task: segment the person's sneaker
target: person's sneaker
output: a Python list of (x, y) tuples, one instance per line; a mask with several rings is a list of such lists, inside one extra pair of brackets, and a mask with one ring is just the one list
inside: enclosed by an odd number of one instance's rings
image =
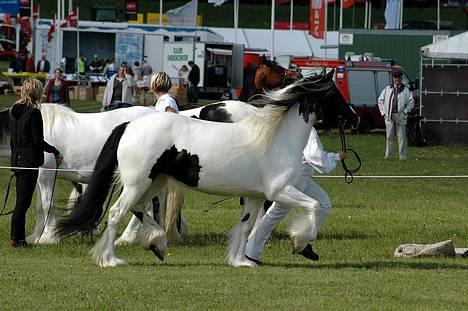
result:
[(11, 247), (16, 248), (28, 248), (31, 246), (24, 240), (11, 240)]
[(300, 254), (306, 258), (311, 260), (315, 261), (319, 260), (319, 255), (313, 251), (311, 244), (309, 244), (300, 252), (298, 253)]
[(245, 258), (248, 259), (248, 260), (253, 262), (258, 265), (262, 265), (262, 262), (261, 261), (254, 258), (250, 257), (247, 255), (245, 255)]

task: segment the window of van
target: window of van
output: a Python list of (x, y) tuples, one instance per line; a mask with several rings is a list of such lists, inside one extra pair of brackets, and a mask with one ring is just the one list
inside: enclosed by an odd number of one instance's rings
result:
[(377, 96), (379, 96), (386, 86), (390, 85), (391, 81), (391, 76), (389, 71), (378, 71), (376, 72), (377, 82)]
[(375, 104), (377, 102), (376, 85), (375, 80), (374, 71), (356, 70), (348, 70), (348, 83), (350, 98), (351, 103), (356, 106), (371, 105)]

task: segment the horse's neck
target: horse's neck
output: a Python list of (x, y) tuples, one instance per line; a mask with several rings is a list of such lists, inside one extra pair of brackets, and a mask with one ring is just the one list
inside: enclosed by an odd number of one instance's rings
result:
[(312, 127), (312, 115), (309, 119), (309, 123), (305, 123), (304, 119), (299, 113), (299, 105), (293, 105), (285, 114), (276, 130), (272, 143), (268, 151), (269, 155), (283, 159), (286, 157), (292, 158), (301, 158), (307, 139)]

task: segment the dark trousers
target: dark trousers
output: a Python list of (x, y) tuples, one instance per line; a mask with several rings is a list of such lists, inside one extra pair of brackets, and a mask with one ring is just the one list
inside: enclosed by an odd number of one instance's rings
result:
[(187, 94), (188, 102), (191, 103), (197, 103), (198, 101), (198, 94), (197, 87), (190, 83), (187, 90)]
[(38, 176), (38, 170), (23, 170), (23, 171), (15, 173), (16, 181), (16, 203), (15, 208), (12, 215), (11, 224), (11, 240), (25, 240), (25, 220), (27, 211), (30, 207), (36, 184)]

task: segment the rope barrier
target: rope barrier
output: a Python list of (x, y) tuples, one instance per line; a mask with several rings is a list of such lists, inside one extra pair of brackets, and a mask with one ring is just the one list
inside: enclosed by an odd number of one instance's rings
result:
[[(468, 175), (358, 175), (353, 177), (360, 179), (421, 179), (425, 178), (428, 179), (432, 178), (436, 179), (451, 178), (468, 178)], [(39, 169), (48, 171), (77, 172), (88, 172), (92, 174), (93, 170), (87, 170), (65, 169), (41, 168)], [(0, 166), (0, 169), (5, 169), (12, 170), (10, 169), (23, 170), (40, 170), (36, 168), (12, 167)], [(314, 175), (313, 178), (343, 178), (343, 175)]]

